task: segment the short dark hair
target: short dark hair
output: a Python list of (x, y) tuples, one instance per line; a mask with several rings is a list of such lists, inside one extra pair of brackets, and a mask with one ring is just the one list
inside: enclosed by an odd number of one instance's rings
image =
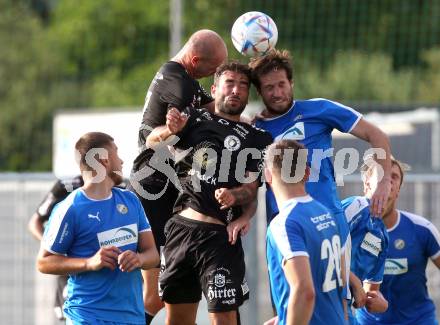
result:
[[(365, 159), (365, 163), (360, 167), (361, 175), (363, 180), (364, 180), (372, 175), (373, 169), (376, 165), (374, 164), (368, 163), (368, 159), (369, 160), (375, 159), (371, 156), (366, 158)], [(400, 183), (399, 187), (401, 187), (404, 179), (405, 172), (410, 170), (411, 168), (409, 165), (396, 159), (392, 156), (391, 157), (391, 166), (395, 165), (398, 167), (401, 176)]]
[(222, 74), (226, 71), (231, 71), (241, 73), (247, 77), (249, 81), (249, 86), (250, 88), (251, 74), (251, 70), (249, 66), (245, 64), (241, 63), (237, 61), (231, 61), (220, 65), (216, 70), (215, 74), (214, 75), (214, 84), (217, 85), (220, 78)]
[[(280, 175), (284, 182), (288, 178), (297, 176), (297, 173), (301, 173), (299, 175), (304, 175), (305, 169), (307, 165), (307, 151), (305, 147), (297, 141), (284, 139), (286, 140), (280, 140), (273, 143), (267, 148), (265, 155), (265, 164), (271, 171), (273, 173)], [(283, 168), (287, 162), (291, 162), (290, 168), (288, 169)], [(301, 151), (306, 155), (300, 156)], [(299, 169), (299, 167), (304, 167), (304, 169)]]
[(274, 49), (269, 52), (265, 56), (258, 57), (251, 59), (249, 65), (252, 71), (251, 78), (252, 82), (259, 91), (261, 86), (260, 77), (272, 71), (285, 70), (288, 79), (290, 83), (293, 77), (293, 73), (292, 60), (289, 52), (286, 50), (279, 51)]
[(87, 164), (86, 160), (86, 156), (88, 152), (92, 149), (97, 148), (109, 147), (114, 140), (111, 136), (105, 133), (99, 132), (89, 132), (80, 137), (80, 139), (75, 143), (75, 148), (79, 156), (78, 158), (81, 171), (82, 170), (92, 170), (92, 167)]

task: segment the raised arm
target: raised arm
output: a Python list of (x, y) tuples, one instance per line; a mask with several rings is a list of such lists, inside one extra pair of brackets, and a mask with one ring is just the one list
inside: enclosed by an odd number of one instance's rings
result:
[(362, 118), (351, 132), (353, 135), (370, 143), (372, 148), (385, 150), (385, 159), (376, 159), (376, 162), (381, 166), (384, 173), (383, 177), (379, 180), (375, 191), (371, 199), (371, 211), (374, 216), (381, 216), (384, 211), (385, 204), (388, 198), (391, 188), (391, 161), (390, 159), (391, 155), (389, 139), (387, 135), (377, 127)]
[(155, 128), (148, 136), (146, 140), (146, 144), (148, 148), (153, 148), (161, 142), (168, 140), (172, 136), (176, 134), (182, 130), (186, 124), (187, 120), (188, 120), (188, 116), (184, 113), (179, 112), (176, 108), (171, 108), (168, 112), (166, 116), (166, 124)]

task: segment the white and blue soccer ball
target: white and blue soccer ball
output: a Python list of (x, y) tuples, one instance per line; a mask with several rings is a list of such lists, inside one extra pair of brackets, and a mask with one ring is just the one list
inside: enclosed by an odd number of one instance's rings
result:
[(278, 32), (276, 24), (271, 17), (261, 12), (252, 11), (244, 14), (237, 18), (233, 25), (231, 32), (231, 36), (234, 47), (242, 54), (248, 56), (262, 56), (275, 47), (278, 37)]

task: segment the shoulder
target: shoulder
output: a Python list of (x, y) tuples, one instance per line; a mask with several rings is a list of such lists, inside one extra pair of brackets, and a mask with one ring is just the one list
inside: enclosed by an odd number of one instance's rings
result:
[(177, 75), (181, 74), (182, 76), (185, 72), (185, 69), (178, 63), (174, 61), (168, 61), (162, 65), (158, 71), (157, 74), (161, 74), (176, 73)]
[(81, 199), (80, 198), (81, 194), (79, 189), (76, 189), (68, 195), (67, 196), (64, 200), (58, 203), (54, 208), (51, 215), (51, 218), (57, 218), (62, 219), (67, 215), (74, 214), (75, 208), (75, 206), (79, 203)]
[(345, 112), (350, 112), (356, 115), (361, 115), (361, 114), (351, 107), (338, 102), (327, 99), (321, 98), (315, 98), (304, 101), (303, 100), (303, 105), (314, 106), (315, 109), (319, 109), (319, 111), (323, 113), (327, 111), (338, 112), (338, 111)]
[(69, 179), (64, 179), (60, 181), (64, 189), (72, 191), (84, 185), (84, 183), (83, 179), (81, 175), (79, 175)]
[(347, 222), (352, 222), (354, 218), (358, 215), (364, 210), (368, 208), (369, 208), (369, 202), (367, 198), (366, 197), (358, 196), (353, 196), (345, 199), (341, 201), (343, 207)]
[(176, 91), (180, 89), (184, 89), (187, 87), (193, 86), (197, 81), (190, 77), (187, 73), (183, 66), (176, 62), (172, 61), (169, 61), (163, 64), (159, 70), (156, 74), (154, 80), (155, 83), (159, 83), (168, 87), (172, 87), (171, 91)]
[(416, 231), (424, 233), (430, 233), (435, 236), (437, 240), (440, 244), (440, 238), (438, 230), (430, 221), (423, 217), (419, 215), (405, 211), (401, 211), (399, 210), (401, 217), (401, 219), (405, 219), (406, 220), (412, 225), (413, 225), (416, 230)]
[(237, 124), (246, 129), (252, 134), (258, 137), (258, 138), (254, 140), (258, 141), (262, 141), (268, 144), (269, 144), (274, 141), (271, 135), (268, 131), (267, 131), (258, 127), (258, 126), (254, 124), (250, 124), (242, 122), (240, 122)]
[(139, 201), (136, 195), (136, 194), (129, 190), (124, 188), (117, 187), (113, 187), (112, 190), (113, 195), (120, 196), (121, 196), (129, 200)]
[(306, 225), (306, 221), (312, 219), (317, 216), (330, 215), (329, 211), (321, 203), (310, 197), (306, 199), (298, 201), (296, 200), (292, 200), (281, 209), (278, 217), (278, 223), (283, 224), (292, 225), (297, 224), (302, 228)]
[(280, 209), (279, 213), (271, 222), (269, 226), (274, 233), (285, 232), (286, 226), (287, 224), (291, 225), (295, 225), (297, 222), (294, 216), (294, 210), (298, 209), (298, 207), (297, 202), (291, 202), (291, 203), (281, 209)]

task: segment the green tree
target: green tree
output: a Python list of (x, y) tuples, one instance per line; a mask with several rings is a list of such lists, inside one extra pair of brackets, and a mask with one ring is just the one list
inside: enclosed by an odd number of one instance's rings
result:
[(46, 169), (50, 165), (51, 139), (51, 110), (53, 106), (49, 94), (55, 74), (55, 67), (58, 61), (57, 57), (46, 46), (46, 40), (42, 28), (40, 20), (34, 16), (27, 6), (22, 3), (0, 0), (0, 44), (4, 44), (0, 48), (0, 169), (17, 171)]
[(68, 103), (70, 107), (141, 105), (145, 94), (145, 80), (151, 80), (157, 67), (158, 58), (165, 60), (168, 54), (168, 10), (167, 1), (161, 2), (146, 2), (142, 0), (121, 1), (117, 0), (65, 0), (59, 2), (54, 11), (48, 33), (57, 50), (66, 60), (66, 64), (61, 68), (65, 79), (77, 84), (81, 92), (77, 98), (77, 102)]

